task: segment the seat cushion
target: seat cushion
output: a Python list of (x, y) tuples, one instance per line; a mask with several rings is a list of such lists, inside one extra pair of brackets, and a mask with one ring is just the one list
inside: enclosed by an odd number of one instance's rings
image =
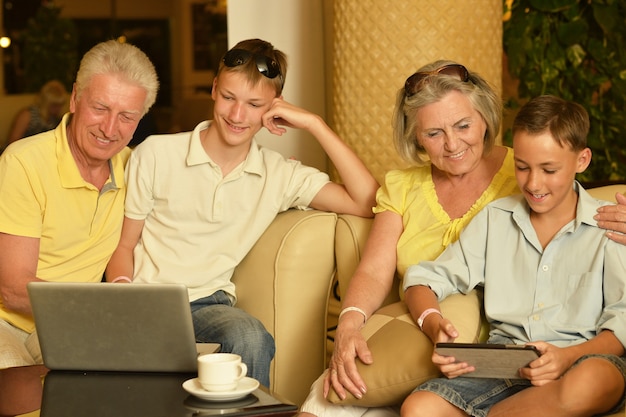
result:
[[(417, 327), (404, 302), (397, 302), (382, 308), (369, 318), (362, 332), (372, 353), (374, 362), (368, 366), (357, 360), (357, 367), (367, 386), (367, 392), (360, 400), (350, 394), (342, 402), (332, 389), (328, 399), (333, 403), (375, 407), (400, 404), (413, 389), (424, 381), (440, 375), (439, 371), (432, 363), (431, 358), (433, 345), (426, 335)], [(480, 313), (482, 302), (482, 294), (478, 291), (474, 291), (467, 295), (452, 295), (441, 303), (442, 314), (453, 322), (459, 333), (458, 342), (477, 342), (481, 331)]]

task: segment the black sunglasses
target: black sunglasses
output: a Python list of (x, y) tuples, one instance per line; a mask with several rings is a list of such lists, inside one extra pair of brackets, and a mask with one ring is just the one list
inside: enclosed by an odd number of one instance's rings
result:
[(278, 62), (272, 58), (262, 54), (250, 52), (251, 51), (240, 49), (232, 49), (225, 54), (222, 61), (228, 67), (234, 67), (246, 64), (251, 58), (254, 58), (258, 71), (266, 77), (272, 79), (279, 76), (282, 83), (282, 76)]
[(410, 97), (418, 92), (423, 83), (428, 77), (436, 75), (445, 75), (455, 77), (464, 82), (469, 81), (469, 72), (463, 65), (457, 64), (449, 64), (451, 65), (446, 65), (432, 71), (424, 72), (416, 72), (407, 79), (405, 83), (405, 96)]

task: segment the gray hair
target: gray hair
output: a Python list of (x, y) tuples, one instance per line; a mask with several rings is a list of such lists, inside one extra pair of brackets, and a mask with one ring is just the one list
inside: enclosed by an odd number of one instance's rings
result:
[(156, 100), (159, 83), (156, 71), (152, 63), (145, 53), (135, 46), (127, 43), (121, 43), (115, 40), (109, 40), (96, 45), (87, 52), (82, 58), (76, 79), (76, 98), (80, 98), (82, 92), (94, 75), (116, 74), (120, 75), (130, 82), (138, 85), (146, 91), (143, 113), (145, 115)]
[[(501, 101), (491, 86), (480, 76), (476, 73), (468, 70), (469, 78), (467, 82), (451, 76), (431, 76), (420, 88), (415, 94), (407, 98), (404, 86), (398, 91), (396, 101), (393, 118), (393, 136), (394, 144), (398, 153), (405, 161), (418, 166), (424, 166), (429, 160), (427, 153), (417, 141), (416, 124), (416, 113), (420, 108), (439, 101), (451, 91), (457, 91), (465, 95), (483, 119), (487, 127), (484, 139), (484, 154), (488, 153), (493, 147), (501, 126), (502, 116), (502, 105)], [(452, 61), (441, 60), (425, 65), (416, 72), (429, 72), (447, 65), (458, 64)]]

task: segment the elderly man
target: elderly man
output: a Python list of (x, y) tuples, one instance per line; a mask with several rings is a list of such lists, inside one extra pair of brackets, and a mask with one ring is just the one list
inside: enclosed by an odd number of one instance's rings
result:
[(146, 55), (133, 45), (107, 41), (94, 46), (82, 59), (70, 99), (70, 111), (55, 129), (18, 141), (7, 148), (0, 159), (0, 295), (0, 368), (41, 363), (41, 357), (26, 287), (31, 280), (99, 282), (119, 239), (123, 220), (125, 191), (124, 166), (131, 151), (127, 147), (140, 120), (156, 100), (158, 81), (155, 68)]

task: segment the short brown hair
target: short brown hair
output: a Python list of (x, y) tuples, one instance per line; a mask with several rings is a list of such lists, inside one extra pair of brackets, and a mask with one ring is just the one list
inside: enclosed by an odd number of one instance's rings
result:
[(533, 135), (548, 131), (557, 143), (561, 146), (568, 145), (576, 152), (587, 148), (587, 136), (589, 132), (590, 123), (588, 114), (584, 107), (577, 103), (568, 101), (552, 95), (543, 95), (532, 99), (522, 107), (515, 118), (512, 128), (513, 136), (521, 130)]

